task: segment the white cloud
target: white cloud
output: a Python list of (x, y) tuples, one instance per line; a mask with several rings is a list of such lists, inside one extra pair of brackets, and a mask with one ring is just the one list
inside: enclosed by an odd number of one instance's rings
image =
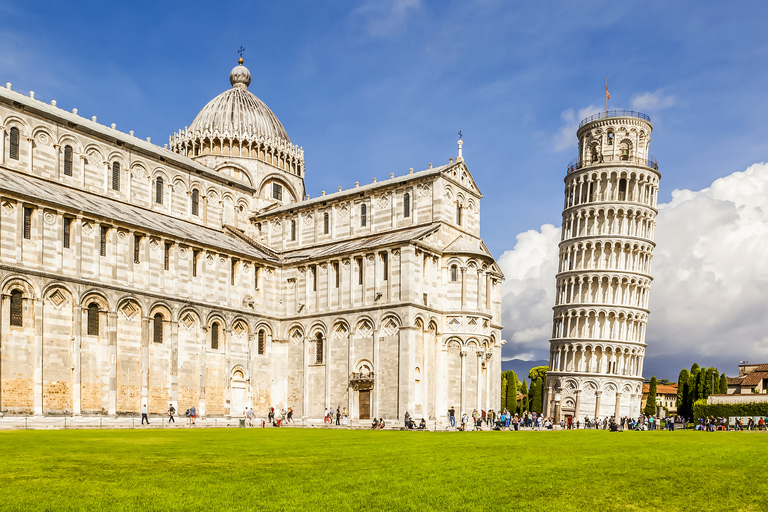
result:
[(634, 110), (645, 111), (653, 111), (671, 107), (675, 105), (676, 101), (675, 97), (670, 95), (664, 96), (660, 89), (652, 93), (648, 92), (634, 96), (631, 100), (631, 105)]
[(548, 343), (552, 322), (552, 307), (554, 303), (554, 277), (557, 270), (558, 246), (561, 230), (550, 224), (546, 224), (538, 231), (531, 230), (517, 235), (514, 248), (503, 253), (498, 262), (505, 276), (502, 288), (502, 321), (505, 326), (503, 337), (507, 342), (504, 352), (516, 358), (530, 360), (548, 357)]
[[(675, 190), (669, 203), (660, 205), (655, 238), (656, 244), (652, 268), (654, 279), (651, 292), (646, 373), (661, 373), (668, 378), (676, 378), (678, 370), (695, 362), (733, 371), (739, 359), (768, 362), (768, 164), (760, 163), (717, 180), (709, 187), (699, 191)], [(502, 289), (504, 336), (509, 342), (505, 349), (505, 357), (535, 353), (537, 358), (546, 357), (551, 328), (559, 228), (546, 224), (540, 231), (530, 231), (518, 235), (515, 247), (501, 256), (499, 263), (507, 278)]]
[(421, 7), (421, 0), (368, 0), (353, 11), (353, 14), (363, 19), (367, 27), (369, 35), (376, 37), (388, 36), (404, 23), (410, 11), (417, 10)]
[(600, 108), (592, 105), (579, 110), (577, 116), (573, 108), (566, 110), (561, 113), (561, 117), (565, 124), (559, 129), (555, 135), (554, 147), (556, 151), (560, 151), (571, 148), (577, 147), (577, 140), (575, 135), (577, 131), (580, 121), (585, 118), (600, 111)]

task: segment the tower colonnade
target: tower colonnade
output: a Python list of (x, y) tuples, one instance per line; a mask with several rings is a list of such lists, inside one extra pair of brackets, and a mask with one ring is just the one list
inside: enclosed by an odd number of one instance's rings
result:
[(649, 303), (657, 199), (660, 176), (656, 160), (647, 154), (652, 125), (648, 116), (636, 112), (614, 111), (599, 114), (583, 121), (578, 129), (579, 157), (568, 164), (565, 180), (565, 195), (549, 361), (545, 397), (545, 414), (555, 416), (556, 420), (568, 415), (581, 422), (588, 418), (639, 416), (642, 393), (642, 376)]

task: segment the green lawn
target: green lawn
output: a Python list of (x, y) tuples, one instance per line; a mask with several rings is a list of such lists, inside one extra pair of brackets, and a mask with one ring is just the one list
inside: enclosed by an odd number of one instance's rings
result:
[(768, 487), (765, 470), (768, 459), (768, 433), (633, 432), (613, 433), (604, 431), (435, 433), (427, 432), (256, 429), (0, 431), (0, 510), (38, 511), (49, 510), (171, 510), (199, 511), (220, 510), (426, 510), (573, 510), (581, 512), (616, 510), (768, 510)]

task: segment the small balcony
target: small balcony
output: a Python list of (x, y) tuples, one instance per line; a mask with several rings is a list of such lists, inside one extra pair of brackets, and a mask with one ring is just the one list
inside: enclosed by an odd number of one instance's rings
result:
[(567, 167), (567, 174), (596, 165), (611, 164), (617, 165), (626, 164), (641, 165), (658, 171), (658, 163), (654, 156), (649, 156), (648, 159), (643, 159), (637, 158), (627, 155), (620, 155), (616, 157), (609, 155), (607, 156), (602, 156), (600, 160), (595, 162), (580, 162), (578, 157), (577, 157), (570, 161)]
[(599, 113), (586, 118), (580, 122), (579, 127), (580, 128), (586, 124), (599, 119), (618, 117), (632, 117), (642, 119), (651, 123), (650, 117), (647, 115), (636, 111), (614, 110)]

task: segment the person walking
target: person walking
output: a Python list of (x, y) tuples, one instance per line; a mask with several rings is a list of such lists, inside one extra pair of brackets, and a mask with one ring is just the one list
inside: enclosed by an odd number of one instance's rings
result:
[(148, 425), (149, 425), (148, 412), (147, 405), (143, 403), (141, 410), (142, 422), (141, 424), (143, 425), (145, 420)]
[(341, 414), (340, 406), (338, 406), (335, 413), (336, 420), (335, 424), (336, 426), (340, 426)]
[(255, 414), (252, 408), (247, 408), (247, 415), (248, 421), (250, 426), (253, 426), (252, 422), (255, 417)]
[(448, 412), (450, 424), (451, 427), (455, 427), (456, 422), (455, 419), (455, 410), (453, 406), (452, 405)]
[(168, 423), (173, 422), (175, 423), (174, 415), (176, 411), (173, 405), (174, 404), (169, 404), (169, 408), (168, 412), (169, 414), (169, 418)]

